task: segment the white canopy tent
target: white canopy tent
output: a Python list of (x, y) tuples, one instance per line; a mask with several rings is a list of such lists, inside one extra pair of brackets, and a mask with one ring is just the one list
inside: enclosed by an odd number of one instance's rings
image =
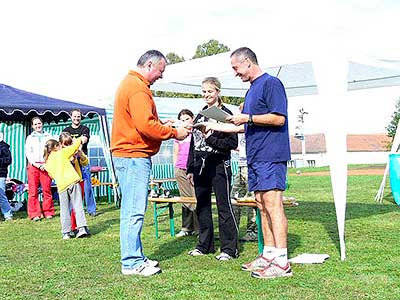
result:
[[(346, 151), (346, 140), (344, 116), (346, 112), (346, 97), (347, 91), (370, 88), (400, 85), (400, 58), (383, 58), (377, 59), (373, 57), (347, 54), (334, 43), (323, 43), (312, 53), (301, 53), (301, 49), (295, 49), (292, 54), (271, 51), (270, 49), (251, 47), (256, 53), (260, 67), (265, 71), (281, 79), (285, 87), (289, 98), (295, 96), (318, 94), (318, 100), (326, 102), (326, 129), (325, 134), (330, 165), (331, 177), (340, 244), (341, 259), (345, 260), (346, 256), (345, 243), (345, 220), (347, 189), (347, 165), (343, 158)], [(222, 95), (243, 97), (249, 87), (249, 83), (243, 83), (239, 78), (235, 78), (230, 65), (230, 52), (188, 61), (168, 66), (164, 78), (153, 85), (152, 90), (168, 91), (201, 94), (201, 81), (208, 76), (215, 76), (220, 79), (222, 86)]]

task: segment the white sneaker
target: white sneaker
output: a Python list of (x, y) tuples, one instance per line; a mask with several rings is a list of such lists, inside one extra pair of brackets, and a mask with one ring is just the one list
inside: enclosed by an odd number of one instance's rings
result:
[(196, 248), (188, 252), (188, 255), (193, 256), (201, 256), (205, 254), (203, 253), (199, 250)]
[(233, 257), (228, 254), (224, 252), (221, 252), (220, 254), (216, 256), (216, 259), (220, 261), (227, 261), (233, 259)]
[(157, 267), (159, 266), (159, 262), (155, 260), (152, 260), (146, 257), (144, 261), (144, 263), (151, 267)]
[(142, 264), (142, 265), (136, 268), (132, 269), (126, 269), (122, 268), (122, 274), (125, 275), (131, 275), (150, 276), (155, 275), (161, 273), (161, 269), (157, 267), (152, 267), (145, 263)]
[(186, 231), (182, 230), (174, 236), (179, 237), (189, 236), (193, 235), (193, 232), (191, 231)]
[(70, 233), (63, 233), (62, 238), (64, 240), (72, 239), (71, 238)]
[(85, 227), (80, 227), (77, 234), (76, 233), (76, 238), (81, 238), (90, 236), (89, 235), (89, 234), (86, 229)]

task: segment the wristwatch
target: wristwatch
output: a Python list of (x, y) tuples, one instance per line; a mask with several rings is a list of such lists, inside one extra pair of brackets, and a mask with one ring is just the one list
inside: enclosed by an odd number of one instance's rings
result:
[(248, 120), (247, 122), (249, 126), (250, 124), (250, 126), (254, 124), (253, 119), (253, 117), (250, 113), (249, 115)]

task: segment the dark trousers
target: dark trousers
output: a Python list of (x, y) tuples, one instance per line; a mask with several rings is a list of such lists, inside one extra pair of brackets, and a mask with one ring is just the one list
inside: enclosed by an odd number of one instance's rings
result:
[(238, 228), (236, 223), (230, 198), (230, 185), (232, 173), (230, 165), (230, 161), (214, 160), (208, 160), (203, 163), (203, 161), (195, 162), (194, 169), (194, 180), (195, 192), (197, 200), (197, 206), (196, 210), (198, 218), (199, 228), (199, 239), (197, 249), (204, 253), (215, 253), (214, 236), (214, 231), (212, 215), (211, 194), (213, 189), (215, 193), (218, 213), (219, 235), (221, 246), (221, 251), (226, 253), (236, 258), (238, 254)]

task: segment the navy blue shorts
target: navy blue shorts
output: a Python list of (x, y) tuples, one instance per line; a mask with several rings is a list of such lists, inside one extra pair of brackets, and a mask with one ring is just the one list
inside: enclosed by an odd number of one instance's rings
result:
[(248, 187), (249, 191), (267, 191), (276, 189), (284, 191), (286, 187), (287, 166), (287, 162), (285, 161), (283, 162), (255, 162), (248, 166)]

